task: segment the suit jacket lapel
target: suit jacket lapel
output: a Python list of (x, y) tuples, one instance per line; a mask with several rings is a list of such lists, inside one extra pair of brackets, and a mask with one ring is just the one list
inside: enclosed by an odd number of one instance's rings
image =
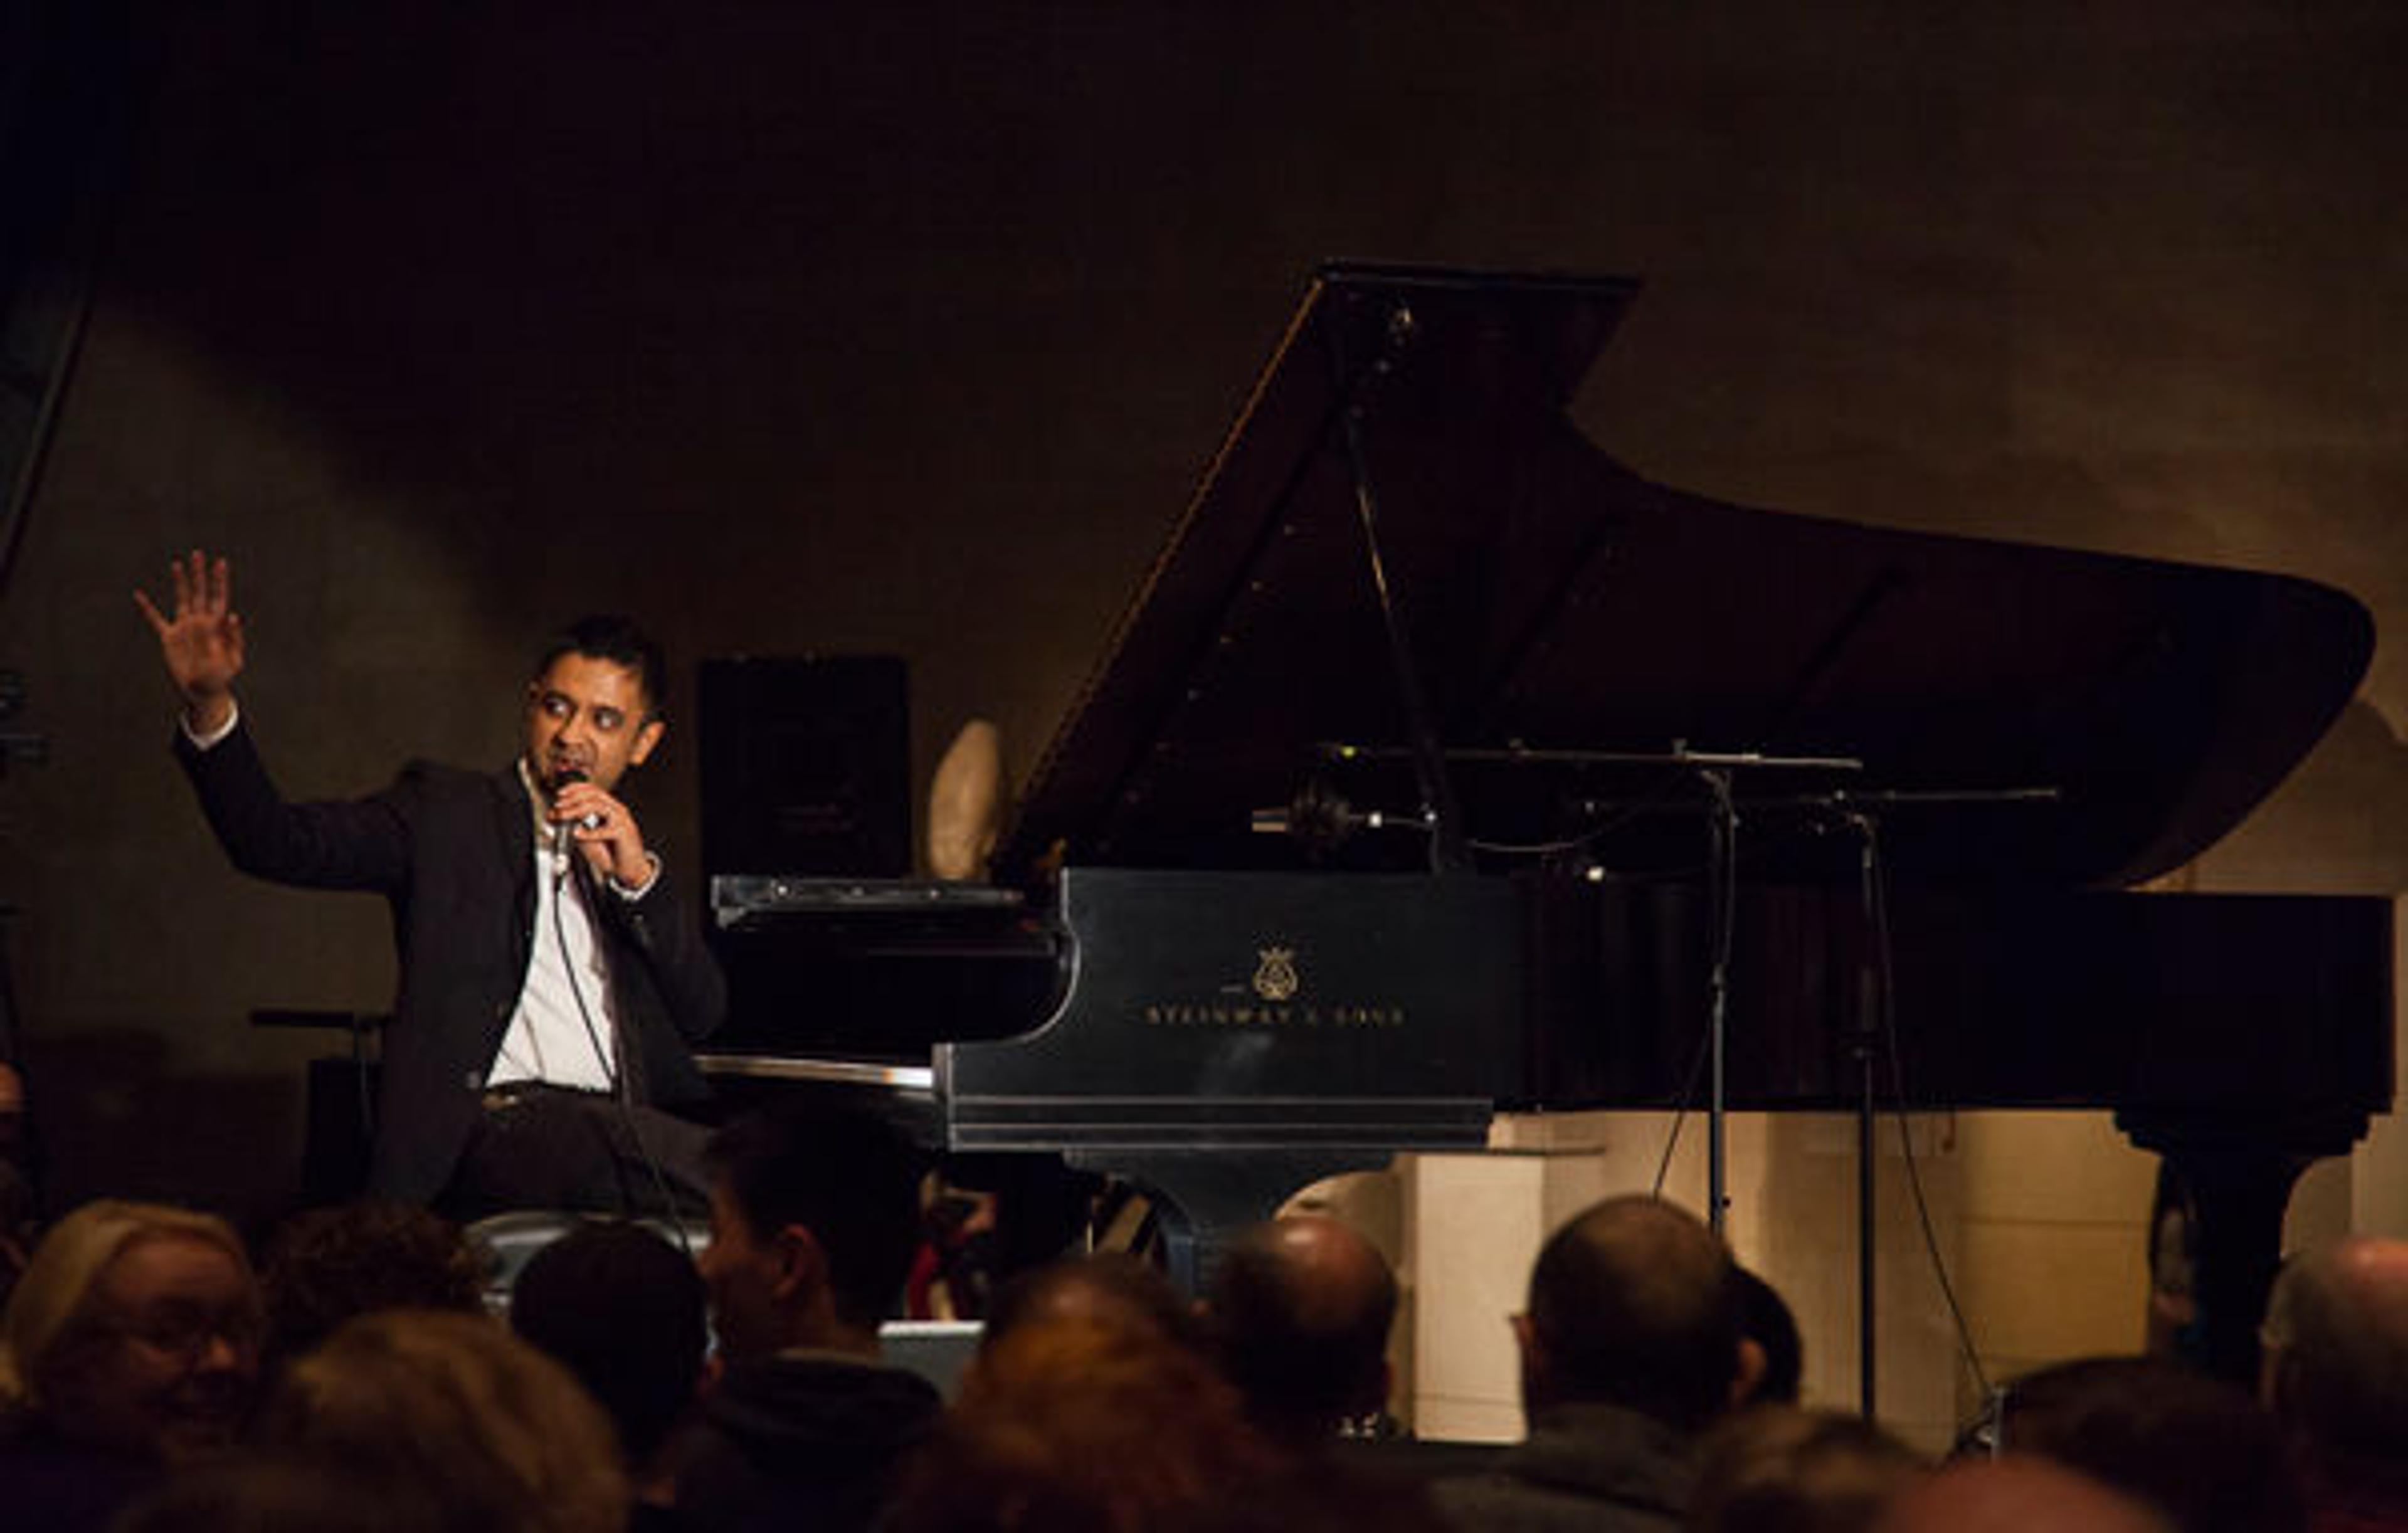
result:
[[(537, 896), (534, 869), (535, 848), (531, 801), (515, 764), (497, 775), (493, 799), (496, 838), (511, 895), (511, 918), (517, 962), (518, 981), (522, 989), (532, 953)], [(502, 1029), (509, 1022), (506, 1014), (494, 1031), (492, 1042), (498, 1049)]]

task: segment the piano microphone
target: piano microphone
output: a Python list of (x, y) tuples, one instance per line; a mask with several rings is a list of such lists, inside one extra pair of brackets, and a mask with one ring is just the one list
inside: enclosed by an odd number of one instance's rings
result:
[(1317, 781), (1308, 781), (1287, 805), (1254, 809), (1249, 814), (1250, 831), (1262, 835), (1286, 835), (1308, 846), (1324, 851), (1335, 849), (1357, 831), (1395, 828), (1428, 829), (1430, 817), (1425, 811), (1398, 812), (1356, 809), (1343, 795)]

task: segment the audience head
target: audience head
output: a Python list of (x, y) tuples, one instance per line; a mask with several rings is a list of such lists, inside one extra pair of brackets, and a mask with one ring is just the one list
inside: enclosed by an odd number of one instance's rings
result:
[(463, 1526), (483, 1526), (447, 1516), (442, 1501), (424, 1485), (391, 1475), (369, 1481), (335, 1465), (292, 1454), (240, 1452), (178, 1471), (136, 1500), (109, 1524), (110, 1533), (460, 1533)]
[(2319, 1483), (2408, 1496), (2408, 1241), (2354, 1237), (2299, 1256), (2286, 1266), (2274, 1282), (2262, 1336), (2261, 1395)]
[(1283, 1441), (1312, 1440), (1331, 1436), (1345, 1419), (1383, 1410), (1390, 1383), (1385, 1349), (1398, 1305), (1397, 1283), (1379, 1250), (1351, 1226), (1326, 1216), (1304, 1215), (1269, 1222), (1244, 1231), (1225, 1250), (1211, 1283), (1208, 1314), (1224, 1367), (1257, 1425)]
[(1083, 1318), (1023, 1324), (1004, 1336), (966, 1371), (957, 1402), (909, 1476), (891, 1526), (901, 1533), (1141, 1533), (1191, 1519), (1212, 1500), (1263, 1483), (1275, 1466), (1272, 1453), (1246, 1426), (1235, 1392), (1197, 1352), (1158, 1337)]
[(1105, 1252), (1059, 1259), (1013, 1276), (996, 1293), (981, 1335), (981, 1351), (989, 1350), (1010, 1334), (1030, 1325), (1077, 1321), (1126, 1329), (1182, 1345), (1196, 1345), (1197, 1329), (1193, 1307), (1157, 1266), (1126, 1253)]
[(1923, 1477), (1928, 1466), (1913, 1450), (1858, 1416), (1802, 1410), (1778, 1403), (1751, 1407), (1723, 1420), (1706, 1439), (1688, 1525), (1693, 1533), (1863, 1533), (1872, 1527), (1889, 1502)]
[(1750, 1383), (1761, 1366), (1754, 1348), (1742, 1349), (1733, 1265), (1720, 1239), (1697, 1218), (1660, 1199), (1635, 1196), (1612, 1198), (1591, 1208), (1557, 1232), (1541, 1250), (1530, 1280), (1526, 1312), (1515, 1319), (1523, 1357), (1525, 1397), (1533, 1409), (1577, 1402), (1609, 1402), (1640, 1411), (1679, 1430), (1698, 1430), (1712, 1423)]
[(480, 1265), (457, 1226), (418, 1205), (383, 1201), (363, 1201), (304, 1211), (288, 1220), (269, 1238), (263, 1254), (261, 1277), (267, 1312), (266, 1354), (271, 1369), (314, 1346), (352, 1316), (394, 1308), (443, 1309), (475, 1313), (483, 1306)]
[(1740, 1305), (1741, 1333), (1744, 1341), (1752, 1342), (1762, 1354), (1762, 1369), (1746, 1397), (1752, 1403), (1796, 1405), (1800, 1400), (1802, 1385), (1802, 1342), (1794, 1316), (1784, 1299), (1769, 1282), (1744, 1268), (1733, 1266)]
[(2028, 1533), (2043, 1528), (2052, 1533), (2177, 1533), (2172, 1524), (2150, 1506), (2073, 1469), (2038, 1457), (2013, 1457), (1995, 1460), (1967, 1460), (1953, 1464), (1899, 1494), (1875, 1526), (1876, 1533)]
[(695, 1398), (708, 1343), (703, 1286), (692, 1261), (665, 1239), (638, 1224), (597, 1221), (585, 1224), (538, 1252), (523, 1269), (512, 1291), (509, 1320), (517, 1334), (568, 1368), (610, 1415), (630, 1466), (649, 1463)]
[(309, 1458), (372, 1484), (396, 1483), (415, 1486), (441, 1499), (452, 1526), (506, 1527), (539, 1533), (616, 1533), (627, 1516), (628, 1494), (609, 1423), (566, 1369), (487, 1317), (427, 1311), (391, 1311), (353, 1319), (286, 1370), (264, 1411), (258, 1436), (266, 1448)]
[(738, 1360), (802, 1344), (874, 1354), (878, 1325), (895, 1304), (920, 1242), (919, 1157), (883, 1120), (855, 1112), (772, 1110), (743, 1117), (714, 1135), (705, 1152), (710, 1171), (711, 1242), (699, 1260), (722, 1351)]
[(1998, 1429), (2002, 1452), (2037, 1454), (2074, 1469), (2152, 1504), (2186, 1533), (2282, 1533), (2305, 1527), (2305, 1512), (2275, 1424), (2243, 1390), (2173, 1362), (2138, 1357), (2084, 1359), (2045, 1368), (2017, 1381), (2005, 1397)]
[(105, 1200), (84, 1205), (59, 1222), (40, 1241), (0, 1317), (0, 1398), (13, 1413), (38, 1418), (71, 1439), (116, 1450), (178, 1460), (226, 1445), (243, 1423), (259, 1375), (260, 1295), (241, 1242), (223, 1220), (153, 1203)]

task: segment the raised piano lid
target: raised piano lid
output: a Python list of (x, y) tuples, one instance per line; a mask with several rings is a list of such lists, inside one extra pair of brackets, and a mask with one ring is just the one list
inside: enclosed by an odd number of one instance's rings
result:
[[(1316, 742), (1404, 743), (1409, 737), (1367, 561), (1342, 411), (1356, 408), (1383, 551), (1438, 737), (1449, 749), (1710, 750), (1860, 758), (1848, 788), (1918, 793), (2048, 788), (2058, 800), (1893, 813), (1886, 831), (1893, 866), (1904, 874), (2115, 885), (2175, 867), (2224, 835), (2294, 767), (2351, 697), (2372, 650), (2372, 620), (2350, 595), (2296, 578), (1891, 530), (1743, 509), (1646, 482), (1586, 441), (1564, 414), (1576, 387), (1637, 291), (1635, 281), (1337, 265), (1322, 270), (1036, 773), (996, 861), (1008, 881), (1025, 881), (1057, 846), (1074, 863), (1236, 867), (1293, 865), (1294, 850), (1247, 830), (1249, 809), (1285, 803), (1313, 769)], [(1471, 832), (1528, 823), (1530, 799), (1566, 792), (1514, 771), (1467, 781), (1457, 773)], [(1386, 808), (1411, 808), (1410, 777), (1396, 776)], [(1418, 853), (1390, 842), (1387, 866), (1412, 867)]]

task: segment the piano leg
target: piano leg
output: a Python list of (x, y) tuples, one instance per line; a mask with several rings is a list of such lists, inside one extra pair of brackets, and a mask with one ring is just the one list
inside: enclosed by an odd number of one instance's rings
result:
[(2314, 1123), (2253, 1121), (2244, 1115), (2130, 1110), (2117, 1113), (2117, 1124), (2139, 1147), (2162, 1154), (2188, 1190), (2198, 1221), (2193, 1239), (2196, 1266), (2195, 1292), (2208, 1371), (2255, 1392), (2259, 1360), (2258, 1330), (2272, 1282), (2281, 1263), (2284, 1219), (2292, 1187), (2302, 1170), (2323, 1155), (2344, 1153), (2367, 1129), (2366, 1114), (2342, 1111)]

